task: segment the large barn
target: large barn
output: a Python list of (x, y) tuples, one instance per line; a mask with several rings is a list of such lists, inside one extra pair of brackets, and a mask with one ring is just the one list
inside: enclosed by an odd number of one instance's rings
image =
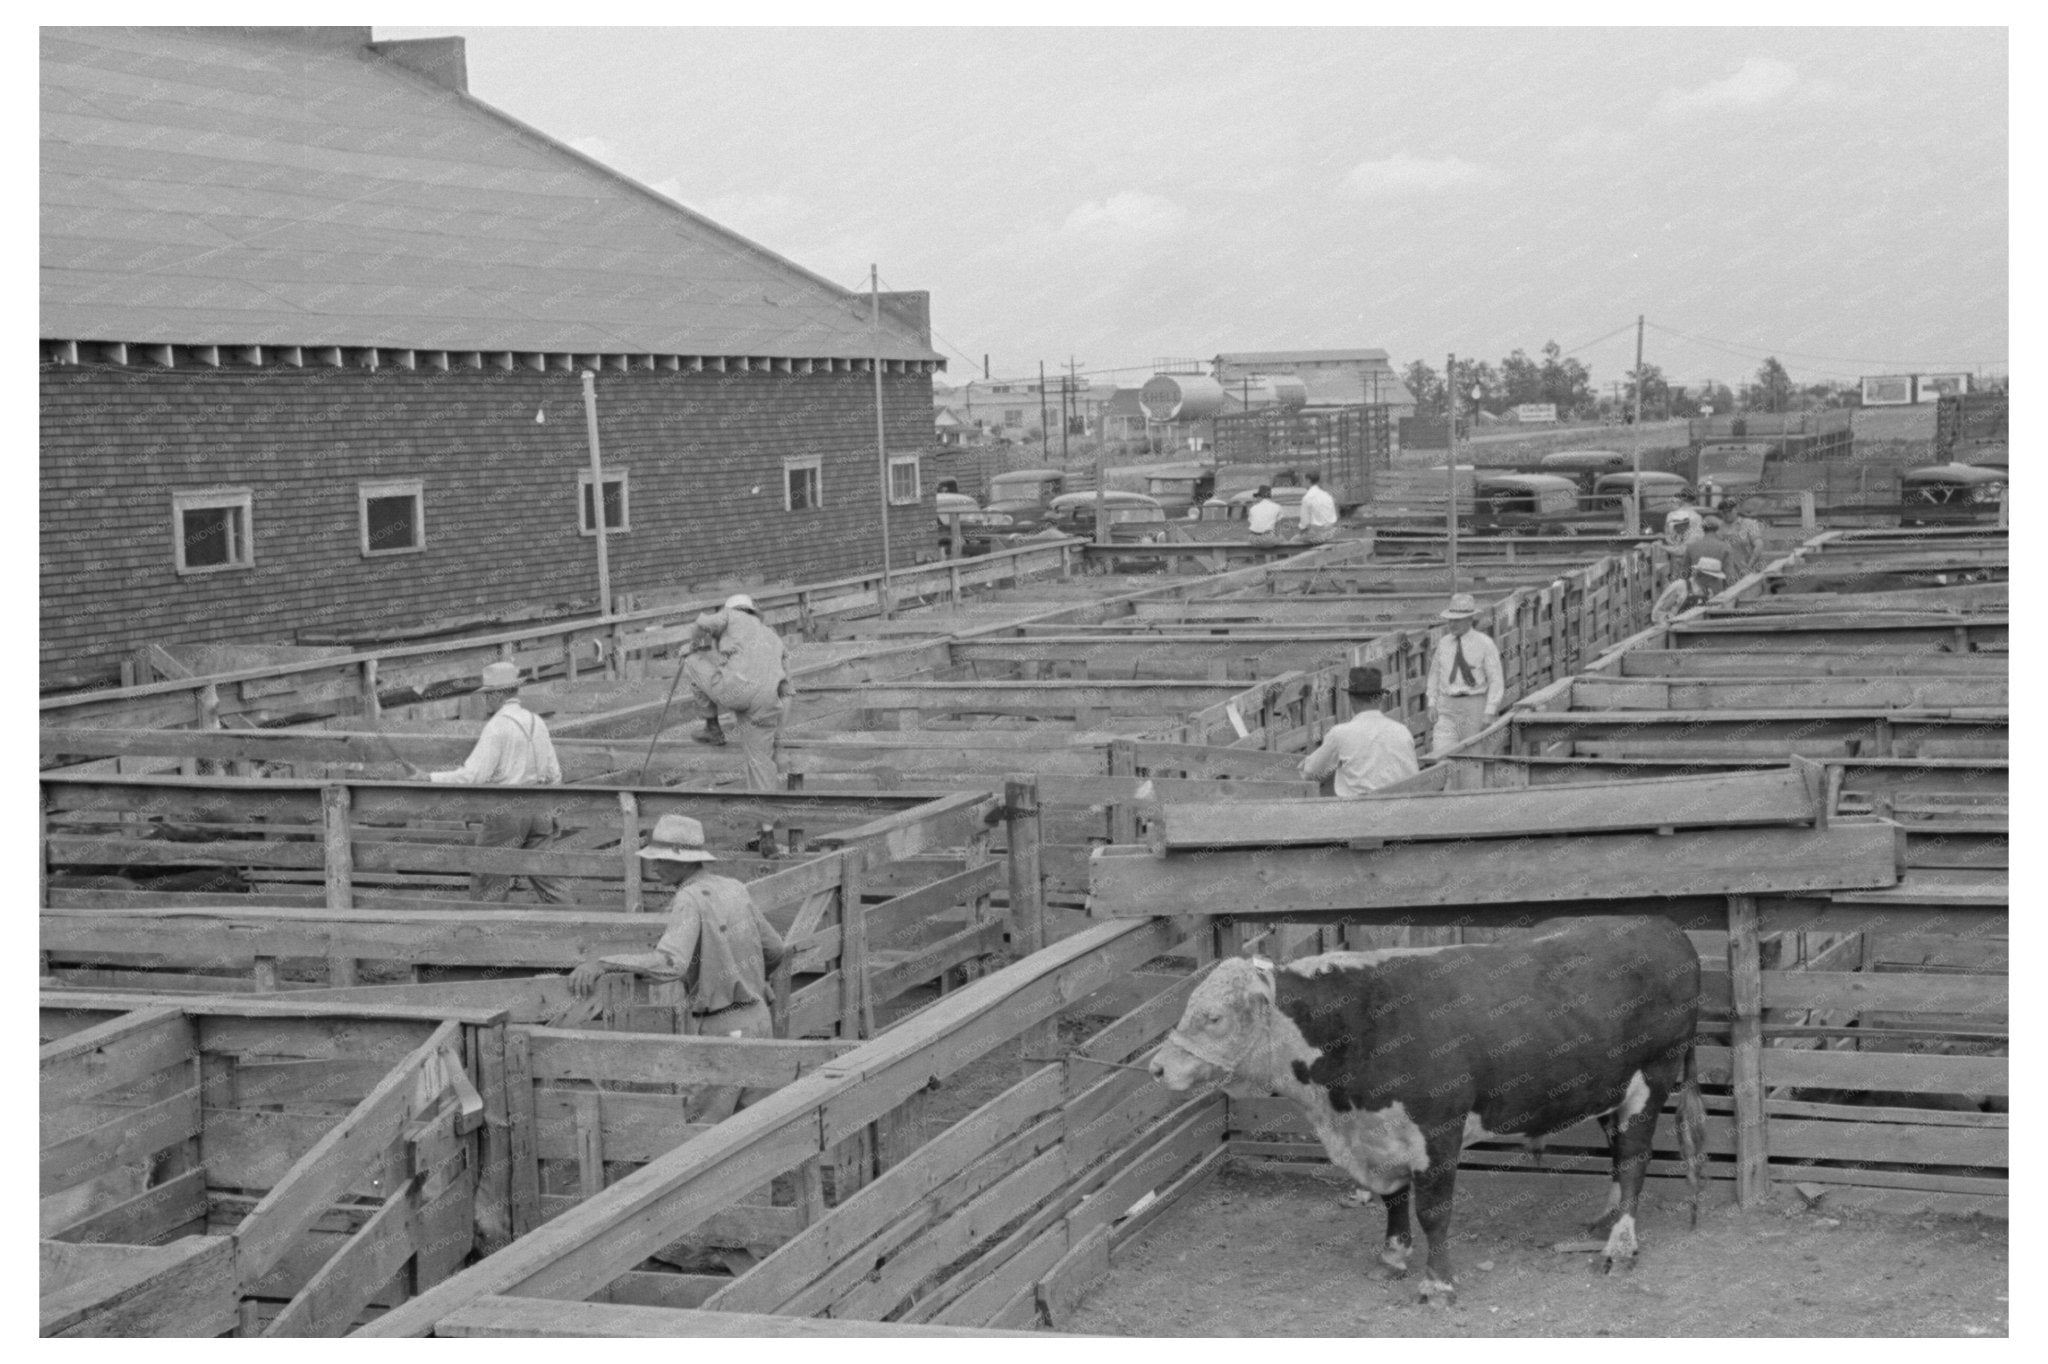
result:
[(134, 650), (225, 641), (280, 642), (533, 606), (596, 605), (594, 510), (581, 374), (594, 371), (612, 592), (823, 577), (875, 568), (882, 558), (874, 367), (880, 357), (896, 561), (930, 538), (919, 456), (932, 442), (928, 298), (884, 293), (877, 327), (869, 298), (804, 270), (468, 95), (461, 39), (373, 42), (369, 28), (233, 29), (46, 28), (41, 31), (41, 670), (45, 688), (111, 679)]

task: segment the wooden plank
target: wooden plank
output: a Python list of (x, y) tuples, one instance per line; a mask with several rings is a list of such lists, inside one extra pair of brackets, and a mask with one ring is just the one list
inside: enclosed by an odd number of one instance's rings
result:
[(2004, 709), (2010, 703), (2005, 676), (1938, 676), (1892, 675), (1872, 677), (1839, 675), (1832, 677), (1734, 677), (1645, 679), (1584, 677), (1573, 680), (1570, 709), (1580, 711), (1843, 709), (1847, 710), (1928, 710), (1961, 707)]
[(160, 1248), (44, 1242), (45, 1263), (53, 1259), (53, 1247), (69, 1281), (41, 1296), (39, 1306), (41, 1336), (98, 1337), (217, 1336), (231, 1329), (236, 1320), (237, 1284), (233, 1242), (227, 1237), (188, 1237)]
[(515, 1025), (513, 1030), (528, 1036), (530, 1073), (538, 1084), (572, 1079), (680, 1085), (724, 1084), (751, 1087), (781, 1087), (851, 1051), (851, 1043), (841, 1042), (624, 1033)]
[(345, 1334), (377, 1292), (416, 1254), (413, 1201), (418, 1184), (417, 1176), (393, 1191), (363, 1226), (310, 1278), (264, 1331), (265, 1337), (337, 1337)]
[(114, 1243), (144, 1245), (206, 1216), (206, 1170), (197, 1167), (151, 1187), (134, 1196), (47, 1233), (51, 1239), (96, 1244)]
[(678, 1096), (570, 1090), (541, 1086), (534, 1091), (534, 1155), (541, 1160), (577, 1160), (581, 1154), (577, 1123), (584, 1103), (594, 1104), (601, 1126), (597, 1137), (605, 1160), (644, 1163), (709, 1130), (710, 1124), (688, 1122), (684, 1101)]
[(1754, 896), (1731, 895), (1728, 900), (1728, 943), (1726, 951), (1731, 987), (1730, 1066), (1736, 1117), (1736, 1188), (1738, 1205), (1755, 1206), (1769, 1198), (1768, 1125), (1763, 1105), (1762, 1006), (1757, 911)]
[(1063, 1092), (1058, 1071), (1041, 1068), (937, 1136), (790, 1241), (740, 1279), (705, 1302), (708, 1308), (724, 1311), (782, 1311), (796, 1293), (856, 1249), (873, 1246), (883, 1230), (990, 1151), (1057, 1108)]
[(870, 973), (870, 993), (873, 1000), (885, 1002), (936, 977), (945, 970), (960, 963), (999, 952), (1007, 940), (1007, 926), (999, 921), (974, 925), (917, 950), (909, 956)]
[(197, 1051), (194, 1029), (181, 1008), (158, 1005), (126, 1013), (43, 1046), (39, 1052), (40, 1106), (46, 1112), (91, 1098), (183, 1060), (194, 1059)]
[(1641, 649), (1628, 652), (1620, 659), (1623, 678), (1804, 677), (1829, 676), (1866, 677), (1913, 675), (1952, 677), (2006, 676), (2010, 667), (2005, 655), (1939, 653), (1934, 651), (1899, 652), (1835, 649), (1765, 652), (1698, 649)]
[(460, 1045), (460, 1024), (442, 1023), (361, 1102), (313, 1146), (254, 1208), (235, 1233), (237, 1261), (245, 1281), (260, 1277), (284, 1252), (356, 1179), (365, 1165), (396, 1139), (405, 1124), (417, 1116), (421, 1102), (431, 1102), (438, 1093), (418, 1094), (420, 1077), (439, 1062), (442, 1051)]
[(113, 1169), (130, 1164), (199, 1134), (201, 1129), (200, 1088), (197, 1084), (176, 1094), (63, 1141), (43, 1147), (39, 1153), (39, 1191), (44, 1196), (90, 1181)]
[(1354, 839), (1453, 839), (1540, 836), (1566, 829), (1582, 834), (1622, 830), (1813, 822), (1819, 811), (1798, 772), (1786, 769), (1697, 776), (1678, 776), (1540, 789), (1458, 791), (1337, 801), (1316, 799), (1233, 805), (1226, 809), (1196, 804), (1164, 804), (1154, 822), (1154, 850), (1347, 843)]
[(1453, 859), (1433, 845), (1393, 843), (1372, 852), (1314, 846), (1271, 853), (1234, 848), (1154, 857), (1144, 849), (1098, 848), (1090, 860), (1090, 913), (1115, 918), (1206, 913), (1258, 916), (1320, 911), (1377, 911), (1487, 904), (1574, 901), (1896, 885), (1900, 832), (1890, 823), (1837, 821), (1825, 830), (1769, 828), (1695, 830), (1671, 837), (1626, 833), (1516, 840), (1481, 840), (1460, 844)]
[(730, 1199), (732, 1189), (751, 1188), (823, 1152), (928, 1084), (979, 1057), (1032, 1023), (1175, 944), (1180, 935), (1168, 923), (1150, 922), (1092, 927), (944, 997), (921, 1013), (737, 1114), (483, 1262), (364, 1327), (362, 1335), (424, 1334), (446, 1313), (487, 1293), (592, 1292), (687, 1231)]
[(433, 1335), (458, 1338), (787, 1338), (810, 1339), (918, 1337), (982, 1337), (1044, 1340), (1044, 1336), (1028, 1331), (998, 1331), (941, 1326), (781, 1317), (748, 1313), (561, 1301), (524, 1297), (485, 1296), (475, 1300), (437, 1323)]

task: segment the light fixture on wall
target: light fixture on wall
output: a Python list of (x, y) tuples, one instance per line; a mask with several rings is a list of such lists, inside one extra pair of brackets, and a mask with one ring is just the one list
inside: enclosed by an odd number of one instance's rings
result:
[(534, 419), (536, 424), (546, 424), (545, 407), (543, 403), (536, 411)]

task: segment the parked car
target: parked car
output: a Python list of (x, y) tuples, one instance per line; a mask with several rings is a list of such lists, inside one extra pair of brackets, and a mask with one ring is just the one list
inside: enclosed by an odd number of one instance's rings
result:
[(1475, 480), (1474, 528), (1483, 533), (1550, 534), (1577, 534), (1582, 527), (1577, 482), (1561, 474), (1513, 474), (1484, 475)]
[[(1121, 542), (1152, 533), (1144, 529), (1125, 532), (1120, 527), (1157, 527), (1162, 536), (1168, 516), (1157, 500), (1145, 494), (1109, 490), (1100, 495), (1112, 539)], [(1063, 533), (1092, 539), (1095, 533), (1095, 521), (1098, 495), (1093, 492), (1075, 492), (1055, 497), (1050, 506), (1049, 525)]]
[(1662, 530), (1665, 513), (1680, 504), (1680, 494), (1690, 492), (1690, 483), (1680, 475), (1661, 471), (1645, 471), (1639, 474), (1624, 472), (1601, 476), (1597, 481), (1595, 495), (1601, 506), (1618, 508), (1633, 495), (1638, 508), (1640, 525), (1646, 533), (1656, 533)]
[(1170, 517), (1184, 516), (1188, 509), (1199, 506), (1212, 496), (1216, 483), (1215, 471), (1207, 469), (1192, 469), (1184, 471), (1160, 471), (1146, 475), (1146, 495), (1154, 498)]
[(1933, 525), (1960, 521), (1995, 520), (1998, 504), (2005, 499), (2009, 472), (2002, 467), (1954, 463), (1911, 469), (1900, 476), (1901, 525)]
[(1615, 451), (1588, 449), (1556, 451), (1543, 455), (1538, 462), (1538, 469), (1543, 473), (1560, 475), (1572, 479), (1581, 493), (1590, 494), (1595, 491), (1598, 479), (1604, 475), (1628, 470), (1631, 462), (1627, 456)]
[(1044, 506), (1068, 489), (1069, 474), (1066, 470), (1051, 468), (1037, 468), (1004, 472), (989, 478), (987, 498), (990, 505), (1030, 500)]

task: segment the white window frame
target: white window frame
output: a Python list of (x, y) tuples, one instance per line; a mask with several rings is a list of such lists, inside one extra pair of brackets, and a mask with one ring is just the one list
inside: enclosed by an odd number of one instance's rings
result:
[[(358, 483), (359, 544), (362, 557), (387, 557), (423, 552), (426, 547), (426, 536), (423, 479), (410, 479), (366, 481)], [(410, 496), (415, 502), (414, 523), (416, 542), (410, 545), (387, 547), (372, 546), (368, 508), (371, 500)]]
[[(917, 505), (922, 501), (921, 480), (921, 462), (919, 454), (890, 455), (887, 462), (889, 480), (888, 493), (889, 501), (891, 506)], [(911, 472), (911, 491), (907, 497), (899, 495), (896, 485), (897, 469), (907, 467)]]
[[(172, 531), (175, 571), (181, 576), (225, 572), (251, 568), (255, 565), (253, 527), (253, 494), (249, 488), (214, 488), (172, 493)], [(230, 562), (223, 564), (187, 565), (183, 515), (188, 511), (206, 510), (232, 507), (240, 511), (241, 545), (231, 545)]]
[[(824, 508), (822, 469), (822, 457), (818, 456), (787, 458), (782, 461), (782, 487), (786, 512), (816, 511)], [(815, 499), (808, 507), (799, 508), (794, 506), (790, 493), (790, 474), (800, 471), (811, 472)]]
[[(608, 484), (616, 482), (620, 486), (621, 521), (616, 525), (606, 525), (607, 536), (629, 533), (632, 529), (631, 518), (629, 469), (625, 467), (614, 468), (608, 467), (603, 470), (604, 481)], [(593, 538), (596, 533), (594, 518), (586, 518), (586, 510), (601, 506), (601, 495), (591, 496), (589, 492), (593, 482), (593, 474), (588, 469), (579, 471), (577, 491), (577, 513), (580, 535)]]

